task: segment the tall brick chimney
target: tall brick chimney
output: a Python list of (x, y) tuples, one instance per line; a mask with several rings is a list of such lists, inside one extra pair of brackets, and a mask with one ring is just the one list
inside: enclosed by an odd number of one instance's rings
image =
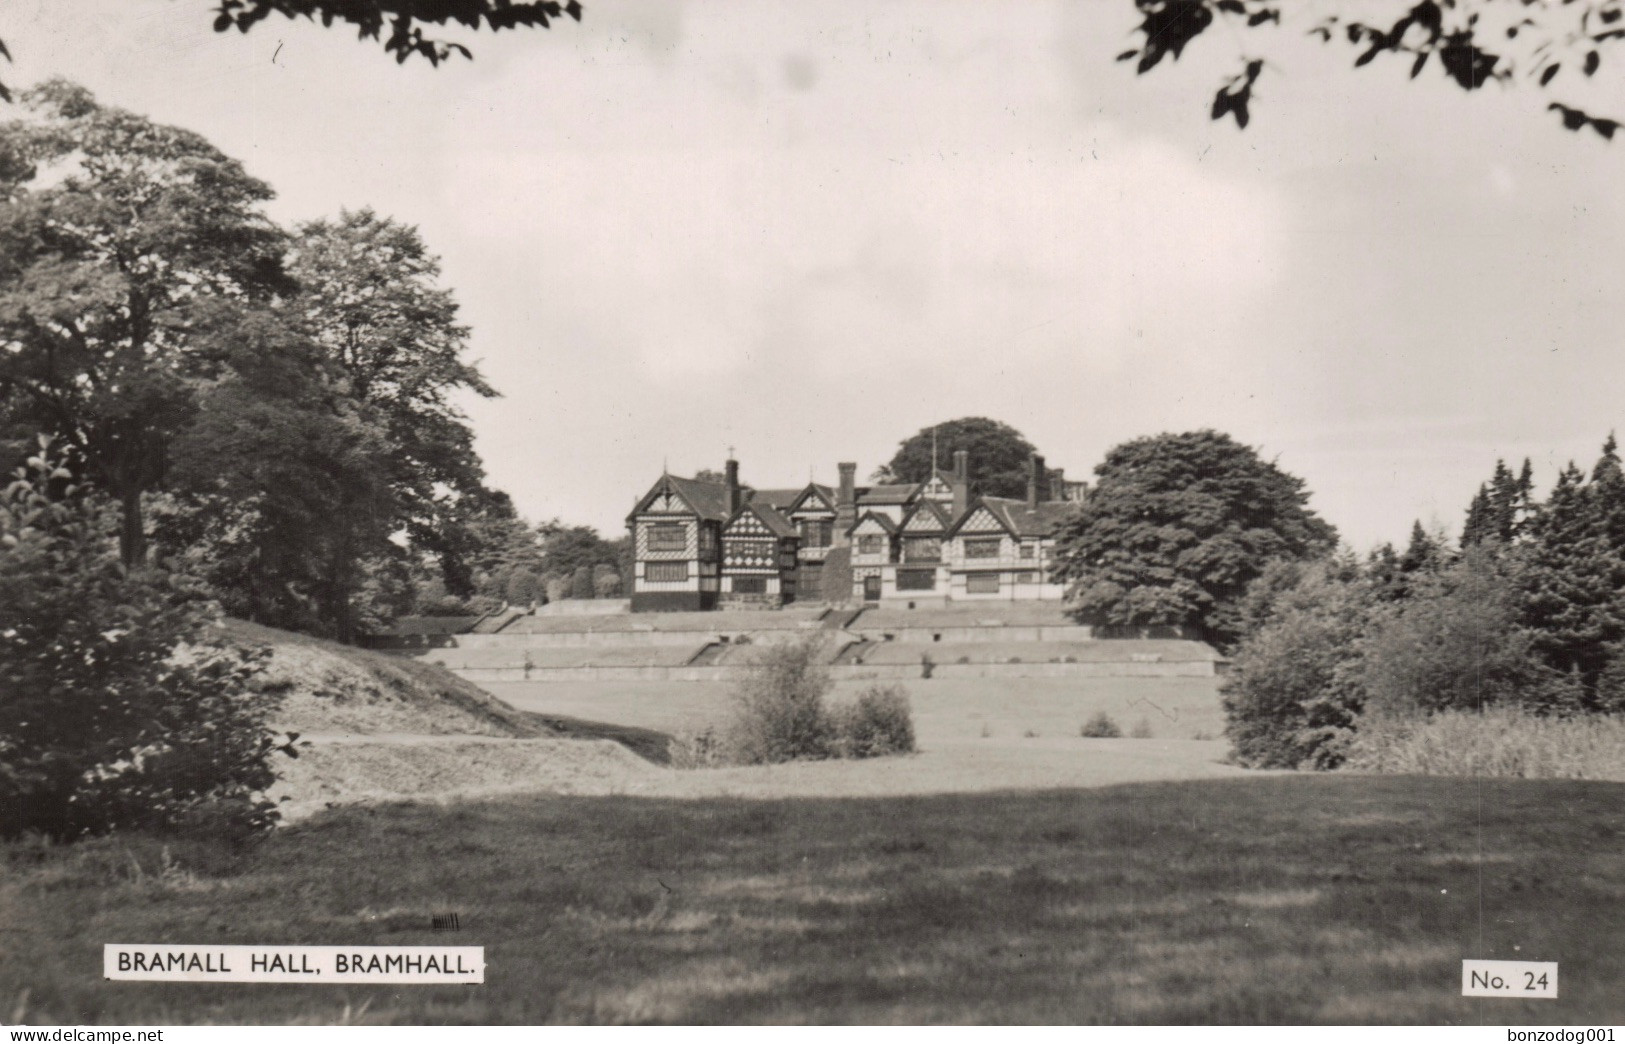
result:
[(954, 475), (962, 481), (968, 480), (968, 451), (964, 450), (957, 450), (954, 454)]
[(838, 462), (839, 482), (836, 499), (836, 511), (834, 540), (837, 546), (844, 546), (850, 541), (846, 531), (856, 522), (855, 462)]
[(742, 491), (739, 480), (739, 466), (737, 460), (730, 458), (725, 462), (725, 471), (728, 500), (728, 509), (730, 517), (738, 512), (743, 502)]
[(1066, 500), (1066, 490), (1064, 474), (1065, 469), (1061, 468), (1050, 469), (1049, 477), (1050, 481), (1050, 499), (1058, 502)]
[(1035, 509), (1045, 493), (1043, 488), (1046, 483), (1044, 457), (1035, 453), (1030, 455), (1028, 465), (1027, 506), (1029, 510)]

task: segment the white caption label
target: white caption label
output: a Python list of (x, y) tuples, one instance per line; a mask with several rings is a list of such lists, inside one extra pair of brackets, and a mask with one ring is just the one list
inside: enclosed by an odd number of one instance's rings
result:
[(1554, 962), (1533, 962), (1490, 960), (1463, 960), (1462, 995), (1472, 997), (1507, 997), (1555, 999), (1558, 995), (1558, 964)]
[(292, 946), (125, 944), (104, 945), (104, 977), (115, 980), (207, 982), (292, 982), (462, 984), (484, 982), (483, 947), (361, 946)]

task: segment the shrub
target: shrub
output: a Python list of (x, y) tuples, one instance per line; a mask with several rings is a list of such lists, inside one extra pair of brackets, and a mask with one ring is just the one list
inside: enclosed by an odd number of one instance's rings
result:
[(1539, 715), (1515, 706), (1490, 707), (1481, 712), (1450, 710), (1430, 715), (1368, 715), (1362, 719), (1346, 767), (1371, 772), (1424, 775), (1594, 779), (1625, 781), (1625, 718), (1591, 714), (1561, 719)]
[(1342, 759), (1366, 695), (1359, 678), (1361, 641), (1372, 609), (1367, 592), (1351, 562), (1335, 560), (1302, 569), (1293, 585), (1271, 593), (1268, 607), (1254, 607), (1255, 618), (1268, 620), (1236, 648), (1230, 670), (1220, 688), (1227, 719), (1226, 730), (1238, 762), (1249, 767), (1335, 767)]
[(1131, 738), (1142, 739), (1150, 739), (1153, 735), (1151, 726), (1147, 717), (1141, 716), (1133, 725), (1130, 730), (1129, 735)]
[(570, 599), (592, 599), (594, 595), (594, 590), (591, 567), (583, 565), (577, 568), (572, 574), (570, 579), (569, 594)]
[(621, 591), (621, 580), (615, 566), (609, 564), (601, 563), (593, 567), (592, 580), (594, 593), (597, 598), (615, 598)]
[(717, 767), (728, 763), (727, 754), (723, 742), (714, 729), (709, 728), (697, 733), (685, 732), (674, 735), (668, 745), (669, 764), (676, 769), (691, 769)]
[(840, 757), (867, 758), (912, 753), (916, 748), (908, 694), (902, 686), (871, 686), (850, 703), (839, 706), (832, 712), (836, 752)]
[(523, 567), (517, 567), (508, 574), (503, 582), (503, 595), (508, 604), (516, 606), (527, 605), (545, 600), (545, 592), (540, 579), (533, 571)]
[(0, 494), (0, 730), (0, 830), (10, 836), (30, 831), (64, 839), (135, 826), (172, 827), (190, 824), (236, 835), (270, 827), (277, 813), (262, 794), (275, 780), (268, 760), (280, 744), (265, 724), (272, 701), (249, 686), (263, 655), (217, 644), (211, 639), (209, 606), (195, 583), (159, 569), (125, 570), (116, 551), (117, 522), (110, 506), (75, 481), (46, 443)]
[(1097, 713), (1083, 724), (1080, 729), (1080, 736), (1087, 738), (1120, 738), (1122, 734), (1119, 726), (1109, 715), (1102, 711)]
[(551, 603), (561, 601), (570, 596), (570, 577), (555, 575), (550, 575), (544, 579), (543, 585), (547, 601)]
[(749, 764), (769, 763), (828, 757), (833, 753), (834, 727), (823, 701), (833, 686), (826, 660), (826, 643), (821, 635), (814, 633), (799, 638), (765, 646), (735, 689), (735, 713), (723, 741), (733, 761)]

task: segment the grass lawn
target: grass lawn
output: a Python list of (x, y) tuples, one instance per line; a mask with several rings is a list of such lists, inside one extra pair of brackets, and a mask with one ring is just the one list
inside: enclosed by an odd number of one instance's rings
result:
[[(901, 681), (909, 693), (921, 749), (989, 739), (1077, 736), (1081, 723), (1102, 710), (1116, 720), (1126, 734), (1142, 717), (1156, 739), (1216, 738), (1223, 734), (1224, 720), (1215, 678), (931, 679)], [(726, 720), (731, 705), (727, 683), (508, 682), (484, 682), (481, 687), (522, 710), (669, 732), (697, 731)], [(844, 681), (837, 684), (832, 700), (848, 699), (875, 682)]]
[[(1325, 775), (917, 797), (776, 800), (526, 796), (451, 805), (350, 808), (320, 815), (235, 858), (212, 846), (172, 844), (167, 863), (157, 842), (107, 840), (70, 848), (0, 847), (8, 865), (0, 883), (0, 1005), (36, 1023), (334, 1022), (1071, 1022), (1596, 1024), (1625, 1022), (1625, 785), (1564, 781), (1490, 781)], [(109, 983), (99, 976), (103, 942), (484, 945), (488, 969), (484, 986), (430, 987)], [(1484, 1000), (1459, 997), (1462, 957), (1560, 961), (1560, 1000)], [(435, 912), (460, 913), (460, 935), (427, 931)]]

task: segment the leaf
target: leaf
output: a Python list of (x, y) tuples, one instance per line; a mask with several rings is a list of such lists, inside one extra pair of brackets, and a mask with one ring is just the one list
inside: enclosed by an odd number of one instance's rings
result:
[(1218, 0), (1216, 6), (1218, 10), (1236, 14), (1246, 14), (1245, 6), (1238, 0)]
[(1587, 53), (1583, 69), (1584, 74), (1589, 77), (1595, 73), (1600, 65), (1600, 55), (1595, 49)]
[(1417, 57), (1412, 67), (1410, 74), (1410, 78), (1415, 79), (1423, 69), (1426, 63), (1428, 56), (1428, 52), (1421, 52)]
[(223, 32), (231, 28), (233, 21), (229, 14), (222, 13), (214, 20), (213, 27), (214, 31), (219, 32)]
[(1135, 57), (1140, 53), (1138, 49), (1130, 49), (1119, 54), (1115, 60), (1119, 62), (1126, 61)]
[(1561, 63), (1554, 63), (1543, 72), (1539, 80), (1539, 86), (1544, 87), (1550, 83), (1553, 78), (1557, 75), (1561, 67)]

